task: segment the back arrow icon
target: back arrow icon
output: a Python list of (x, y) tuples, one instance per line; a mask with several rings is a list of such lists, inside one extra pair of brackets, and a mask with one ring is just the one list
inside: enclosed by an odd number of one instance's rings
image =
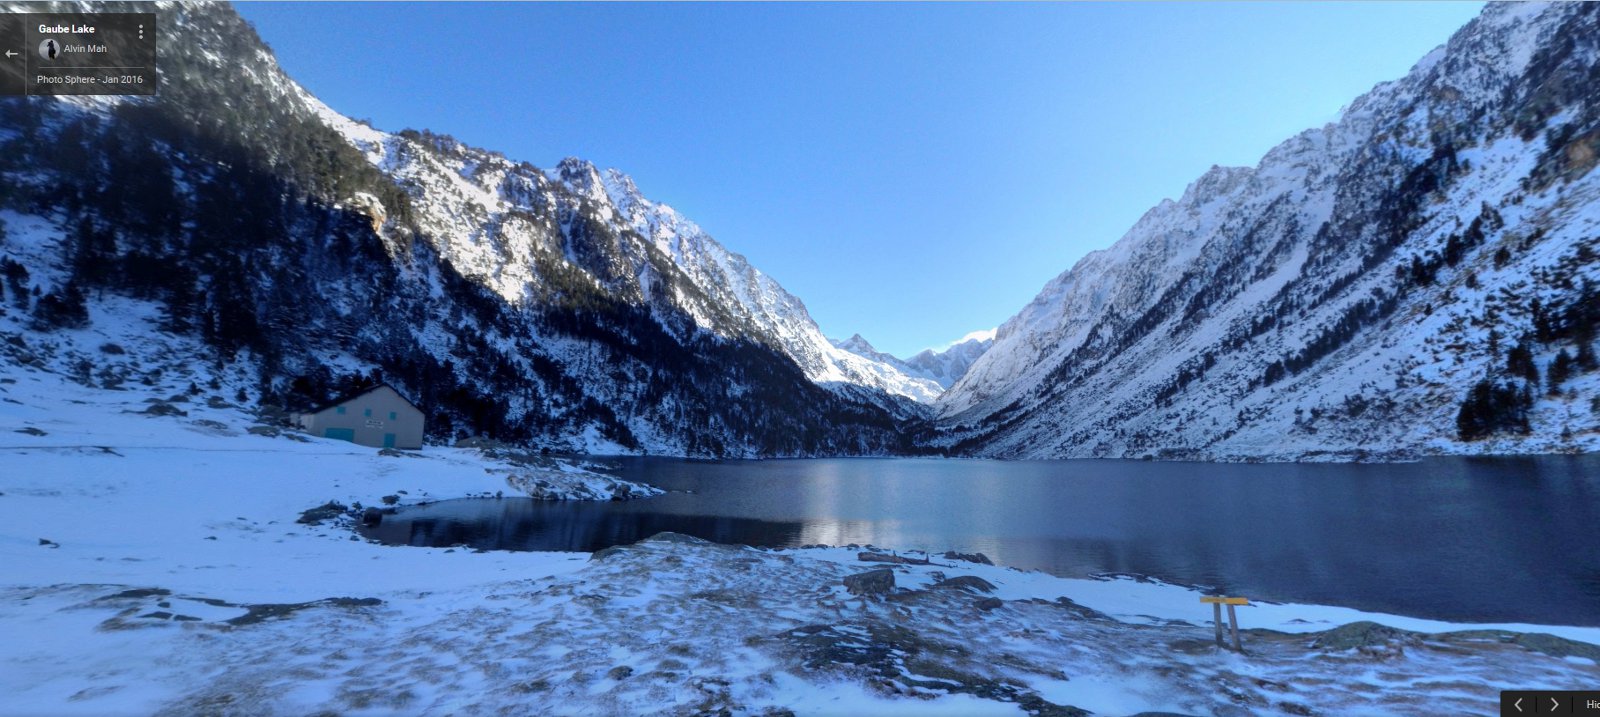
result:
[(1522, 712), (1521, 703), (1524, 698), (1518, 698), (1513, 705), (1519, 714)]
[(10, 58), (18, 55), (21, 53), (17, 53), (11, 50), (7, 50), (5, 54), (7, 58)]

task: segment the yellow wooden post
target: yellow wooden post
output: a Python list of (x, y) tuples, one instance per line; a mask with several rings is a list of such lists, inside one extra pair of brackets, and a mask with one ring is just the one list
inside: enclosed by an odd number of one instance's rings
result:
[(1230, 627), (1232, 634), (1234, 650), (1237, 652), (1242, 652), (1242, 647), (1237, 623), (1237, 619), (1234, 604), (1230, 603), (1227, 607)]
[(1203, 604), (1208, 603), (1213, 605), (1213, 609), (1217, 643), (1224, 646), (1221, 619), (1221, 605), (1227, 605), (1230, 628), (1233, 640), (1233, 648), (1237, 651), (1242, 652), (1242, 646), (1238, 629), (1235, 605), (1250, 605), (1248, 598), (1238, 597), (1210, 596), (1201, 596), (1200, 600)]

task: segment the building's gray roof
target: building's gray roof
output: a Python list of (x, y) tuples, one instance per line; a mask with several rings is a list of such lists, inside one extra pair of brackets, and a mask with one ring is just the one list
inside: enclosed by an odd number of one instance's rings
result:
[(418, 406), (402, 392), (387, 383), (379, 383), (374, 385), (353, 390), (337, 397), (331, 401), (307, 409), (302, 413), (315, 414), (348, 402), (382, 388), (388, 388), (413, 408), (422, 413), (422, 409)]

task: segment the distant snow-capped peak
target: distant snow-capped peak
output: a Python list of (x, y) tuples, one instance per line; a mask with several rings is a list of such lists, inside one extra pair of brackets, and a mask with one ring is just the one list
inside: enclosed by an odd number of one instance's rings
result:
[(993, 343), (995, 329), (972, 331), (941, 349), (927, 349), (906, 360), (878, 350), (868, 341), (858, 333), (845, 340), (829, 340), (835, 347), (877, 362), (893, 366), (906, 375), (931, 381), (946, 389), (955, 383), (967, 370)]

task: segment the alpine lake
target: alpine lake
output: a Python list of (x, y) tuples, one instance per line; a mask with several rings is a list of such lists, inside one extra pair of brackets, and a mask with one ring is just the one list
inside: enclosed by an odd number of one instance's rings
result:
[(1000, 565), (1070, 577), (1129, 574), (1272, 601), (1324, 604), (1442, 620), (1600, 626), (1600, 455), (1502, 458), (1438, 458), (1403, 464), (1238, 464), (1101, 460), (1013, 461), (946, 459), (824, 459), (705, 461), (647, 457), (603, 458), (611, 474), (668, 490), (662, 497), (616, 502), (457, 499), (401, 508), (361, 533), (385, 544), (502, 550), (592, 551), (672, 530), (717, 542), (771, 548), (852, 544), (904, 551), (983, 553)]

